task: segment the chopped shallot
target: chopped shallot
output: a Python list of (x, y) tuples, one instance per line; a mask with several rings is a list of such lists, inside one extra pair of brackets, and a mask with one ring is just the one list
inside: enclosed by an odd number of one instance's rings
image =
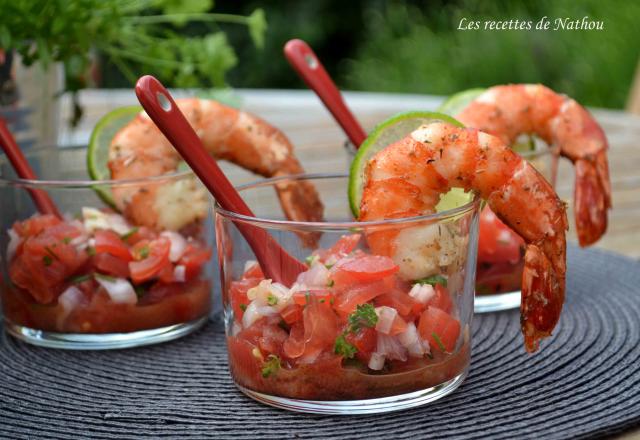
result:
[(137, 304), (137, 296), (133, 287), (127, 279), (121, 278), (114, 278), (96, 274), (95, 277), (96, 281), (106, 290), (112, 302), (116, 303), (133, 304)]
[(386, 335), (378, 332), (377, 339), (377, 343), (376, 352), (382, 355), (389, 359), (394, 360), (407, 361), (407, 350), (400, 342), (397, 337)]
[(246, 328), (250, 327), (253, 323), (264, 317), (278, 314), (278, 311), (274, 307), (261, 305), (256, 301), (252, 301), (247, 307), (243, 313), (242, 322), (243, 327)]
[(312, 264), (310, 270), (301, 273), (298, 277), (296, 281), (297, 283), (304, 284), (310, 287), (324, 287), (327, 285), (329, 278), (329, 270), (325, 266), (325, 265), (316, 260)]
[(183, 265), (176, 265), (174, 269), (173, 278), (175, 282), (185, 282), (186, 280), (186, 267)]
[(170, 243), (169, 260), (172, 262), (177, 262), (181, 258), (184, 253), (187, 246), (187, 240), (180, 234), (176, 232), (172, 231), (163, 231), (160, 235), (169, 239)]
[(417, 284), (419, 283), (413, 285), (412, 289), (408, 293), (411, 297), (422, 304), (426, 304), (435, 294), (435, 290), (432, 285), (428, 284)]
[(379, 332), (385, 334), (389, 334), (391, 330), (393, 322), (398, 315), (397, 310), (391, 307), (385, 306), (375, 308), (376, 314), (378, 318), (375, 329)]
[(370, 369), (379, 371), (380, 369), (381, 371), (384, 366), (385, 362), (385, 356), (381, 354), (375, 352), (373, 353), (372, 353), (369, 361), (368, 366)]

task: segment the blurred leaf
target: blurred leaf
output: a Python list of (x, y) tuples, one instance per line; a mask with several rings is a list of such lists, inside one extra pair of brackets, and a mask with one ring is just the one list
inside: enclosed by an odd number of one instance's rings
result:
[(249, 28), (249, 32), (255, 46), (260, 49), (264, 47), (264, 41), (265, 35), (267, 28), (267, 23), (263, 9), (258, 8), (248, 17), (247, 22)]
[(198, 13), (202, 13), (207, 12), (213, 8), (213, 0), (161, 0), (156, 3), (156, 6), (160, 7), (163, 13), (168, 15), (175, 14)]

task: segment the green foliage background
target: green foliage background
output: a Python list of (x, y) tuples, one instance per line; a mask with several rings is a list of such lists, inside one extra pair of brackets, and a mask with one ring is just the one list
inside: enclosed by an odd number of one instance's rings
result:
[[(239, 63), (228, 75), (230, 84), (237, 87), (305, 87), (295, 76), (282, 56), (282, 47), (289, 38), (299, 37), (308, 41), (341, 87), (356, 90), (421, 93), (446, 95), (462, 89), (514, 82), (541, 82), (588, 105), (615, 108), (624, 107), (640, 54), (640, 0), (538, 0), (526, 1), (435, 0), (426, 2), (376, 0), (295, 2), (297, 1), (251, 1), (242, 5), (218, 2), (216, 9), (247, 14), (257, 7), (264, 8), (269, 26), (263, 52), (254, 51), (245, 36), (238, 41)], [(542, 16), (580, 19), (585, 16), (604, 22), (604, 30), (550, 31), (460, 31), (456, 29), (462, 16), (472, 20), (516, 19), (538, 21)]]

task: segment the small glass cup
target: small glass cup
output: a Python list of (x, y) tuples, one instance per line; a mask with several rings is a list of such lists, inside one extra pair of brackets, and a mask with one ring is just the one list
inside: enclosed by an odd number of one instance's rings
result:
[[(199, 183), (190, 171), (128, 181), (89, 180), (86, 176), (86, 147), (32, 149), (26, 157), (41, 180), (31, 181), (18, 178), (5, 157), (0, 155), (0, 249), (2, 282), (0, 287), (5, 329), (17, 338), (32, 344), (55, 348), (76, 349), (111, 349), (138, 346), (171, 340), (190, 333), (206, 322), (212, 305), (213, 235), (209, 197), (205, 192), (200, 202), (188, 201), (193, 205), (198, 204), (203, 218), (178, 231), (161, 231), (157, 228), (137, 226), (113, 210), (115, 195), (131, 201), (126, 209), (137, 210), (137, 216), (163, 216), (165, 223), (190, 209), (176, 197), (171, 197), (175, 190), (198, 188)], [(46, 191), (64, 218), (39, 214), (29, 195), (29, 191)], [(136, 195), (147, 192), (164, 193), (166, 204), (140, 208)]]
[[(343, 174), (321, 174), (280, 177), (238, 187), (242, 196), (253, 210), (255, 217), (242, 216), (215, 206), (216, 230), (230, 370), (236, 384), (243, 393), (266, 404), (301, 412), (332, 414), (378, 413), (422, 405), (450, 393), (460, 385), (466, 376), (470, 360), (471, 328), (477, 247), (478, 197), (462, 207), (431, 215), (373, 222), (355, 222), (351, 216), (346, 192), (348, 176)], [(237, 225), (267, 232), (291, 255), (306, 263), (307, 270), (300, 274), (293, 285), (285, 286), (265, 278), (251, 248)], [(308, 181), (316, 187), (325, 206), (325, 222), (300, 222), (283, 220), (274, 187), (294, 180)], [(315, 240), (316, 244), (307, 249), (303, 244)]]
[[(481, 211), (480, 218), (478, 252), (476, 278), (476, 295), (474, 309), (476, 313), (492, 312), (520, 307), (522, 273), (524, 265), (524, 243), (520, 237), (498, 219), (487, 205)], [(555, 188), (555, 177), (557, 165), (557, 154), (551, 149), (546, 146), (528, 139), (520, 144), (528, 146), (533, 145), (535, 149), (517, 153), (532, 164)], [(345, 147), (351, 161), (357, 152), (352, 143), (346, 140)]]

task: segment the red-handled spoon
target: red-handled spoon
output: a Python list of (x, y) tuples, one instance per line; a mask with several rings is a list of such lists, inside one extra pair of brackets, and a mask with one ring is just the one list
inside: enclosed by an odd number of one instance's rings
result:
[[(149, 116), (189, 165), (222, 207), (227, 210), (248, 216), (253, 216), (252, 212), (219, 167), (216, 161), (204, 148), (200, 139), (188, 122), (165, 87), (153, 76), (145, 75), (138, 80), (135, 90), (140, 103)], [(254, 252), (267, 278), (290, 286), (296, 280), (298, 273), (308, 269), (305, 265), (287, 253), (264, 229), (238, 221), (236, 225)]]
[[(28, 162), (7, 126), (3, 118), (0, 118), (0, 146), (3, 150), (18, 176), (23, 179), (33, 180), (37, 180), (37, 176), (31, 167)], [(26, 188), (30, 195), (39, 212), (43, 214), (52, 214), (61, 219), (61, 216), (53, 201), (45, 191), (36, 189)]]
[(294, 69), (311, 89), (315, 92), (345, 132), (352, 143), (357, 149), (368, 136), (344, 101), (340, 92), (313, 51), (306, 42), (299, 39), (294, 39), (287, 42), (284, 48), (285, 56)]

